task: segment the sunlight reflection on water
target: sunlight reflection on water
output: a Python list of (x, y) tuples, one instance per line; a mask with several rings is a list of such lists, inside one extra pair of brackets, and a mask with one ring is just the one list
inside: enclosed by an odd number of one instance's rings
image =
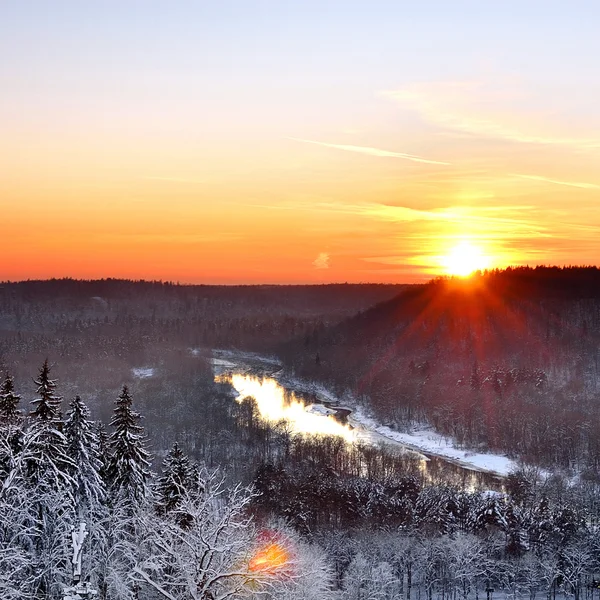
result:
[(313, 404), (301, 395), (285, 388), (272, 377), (262, 377), (245, 373), (236, 373), (230, 371), (215, 375), (215, 380), (229, 383), (238, 393), (236, 400), (239, 404), (249, 397), (254, 399), (260, 416), (268, 422), (275, 423), (286, 421), (293, 433), (304, 434), (341, 436), (348, 443), (378, 446), (382, 444), (413, 457), (417, 467), (426, 482), (450, 484), (469, 492), (479, 488), (502, 490), (502, 481), (492, 475), (462, 467), (440, 457), (433, 456), (427, 457), (399, 443), (384, 439), (377, 433), (359, 426), (355, 428), (336, 420), (328, 408), (321, 404)]
[(285, 419), (290, 425), (294, 433), (334, 435), (341, 436), (348, 442), (355, 442), (357, 438), (356, 434), (350, 427), (339, 422), (331, 415), (325, 415), (310, 411), (311, 405), (307, 404), (292, 392), (288, 392), (272, 378), (261, 378), (254, 376), (242, 374), (233, 374), (225, 378), (239, 394), (236, 400), (240, 402), (249, 397), (254, 398), (261, 417), (270, 422), (276, 423)]

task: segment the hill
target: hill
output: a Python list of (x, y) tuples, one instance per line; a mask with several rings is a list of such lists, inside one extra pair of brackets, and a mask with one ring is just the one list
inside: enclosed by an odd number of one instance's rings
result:
[(489, 272), (466, 279), (439, 279), (422, 286), (409, 287), (394, 298), (311, 337), (283, 348), (286, 363), (298, 376), (316, 379), (365, 401), (381, 421), (402, 428), (424, 421), (464, 445), (500, 451), (543, 465), (597, 469), (600, 464), (600, 271), (596, 268), (525, 267)]

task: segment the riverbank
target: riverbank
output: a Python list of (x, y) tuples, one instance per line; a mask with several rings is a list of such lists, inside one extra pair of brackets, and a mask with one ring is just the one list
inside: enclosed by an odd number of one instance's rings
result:
[(381, 424), (367, 414), (366, 410), (351, 397), (340, 398), (320, 384), (300, 380), (283, 371), (281, 362), (275, 358), (262, 356), (247, 352), (240, 352), (225, 350), (215, 350), (212, 364), (225, 369), (234, 368), (274, 378), (283, 387), (296, 393), (309, 394), (317, 400), (309, 409), (313, 412), (319, 412), (324, 415), (334, 408), (348, 411), (347, 418), (350, 425), (359, 431), (361, 440), (376, 444), (381, 443), (401, 446), (406, 449), (419, 453), (425, 458), (434, 457), (446, 460), (464, 468), (501, 477), (505, 477), (519, 467), (518, 463), (503, 455), (488, 453), (481, 453), (460, 449), (454, 439), (437, 433), (433, 429), (426, 427), (416, 428), (409, 432), (399, 432)]
[(416, 428), (409, 433), (399, 432), (378, 423), (373, 419), (365, 414), (361, 407), (356, 407), (349, 419), (349, 423), (363, 426), (376, 432), (384, 438), (397, 442), (417, 451), (449, 460), (463, 467), (504, 477), (517, 469), (519, 465), (513, 460), (503, 455), (488, 453), (479, 453), (458, 448), (455, 441), (451, 438), (442, 435), (427, 427)]

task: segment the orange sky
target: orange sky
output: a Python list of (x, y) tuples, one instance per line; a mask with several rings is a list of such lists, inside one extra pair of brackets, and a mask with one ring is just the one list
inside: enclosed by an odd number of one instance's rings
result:
[[(593, 74), (598, 39), (579, 14), (551, 12), (543, 18), (525, 14), (537, 26), (527, 29), (512, 21), (510, 2), (498, 15), (478, 12), (463, 20), (450, 11), (432, 20), (430, 11), (415, 9), (408, 20), (389, 2), (374, 3), (383, 10), (366, 13), (350, 2), (342, 19), (335, 11), (316, 16), (320, 3), (291, 16), (276, 9), (245, 13), (236, 20), (216, 7), (205, 14), (192, 2), (167, 15), (153, 2), (142, 15), (110, 1), (97, 10), (64, 0), (62, 12), (48, 13), (48, 5), (36, 1), (37, 12), (14, 6), (1, 17), (0, 53), (15, 58), (0, 65), (3, 94), (0, 104), (0, 206), (3, 222), (0, 280), (55, 277), (123, 277), (211, 283), (282, 283), (344, 281), (421, 281), (446, 271), (447, 257), (455, 246), (467, 241), (482, 254), (490, 268), (516, 264), (598, 264), (600, 253), (600, 92)], [(551, 45), (571, 18), (582, 26), (563, 49)], [(478, 53), (464, 41), (477, 37)]]

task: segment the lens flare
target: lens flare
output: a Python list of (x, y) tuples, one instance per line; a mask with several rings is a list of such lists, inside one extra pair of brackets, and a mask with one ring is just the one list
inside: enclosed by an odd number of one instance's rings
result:
[(288, 550), (279, 542), (273, 541), (261, 547), (260, 546), (250, 560), (248, 565), (249, 571), (254, 572), (273, 574), (277, 572), (281, 572), (290, 563), (290, 558)]

